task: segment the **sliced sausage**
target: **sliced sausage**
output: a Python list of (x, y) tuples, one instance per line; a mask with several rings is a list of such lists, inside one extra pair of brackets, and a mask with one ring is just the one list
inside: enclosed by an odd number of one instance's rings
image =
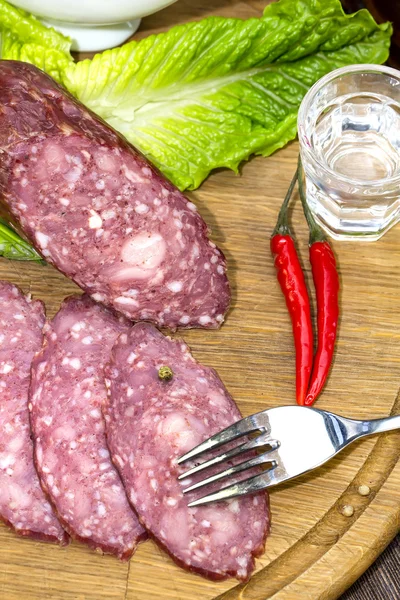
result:
[[(175, 463), (177, 458), (211, 435), (241, 418), (240, 413), (215, 371), (197, 363), (184, 343), (164, 336), (150, 324), (137, 324), (127, 333), (123, 333), (113, 347), (111, 362), (106, 368), (108, 399), (105, 409), (107, 439), (113, 460), (119, 471), (129, 498), (141, 522), (157, 541), (181, 566), (216, 580), (234, 576), (241, 580), (247, 580), (254, 567), (254, 557), (262, 553), (269, 526), (269, 515), (265, 493), (192, 508), (187, 506), (191, 496), (182, 494), (183, 487), (176, 477), (184, 470)], [(173, 374), (171, 381), (161, 380), (158, 373), (161, 366), (171, 367)]]
[(31, 64), (0, 60), (0, 194), (28, 237), (45, 259), (73, 280), (95, 300), (113, 307), (132, 320), (147, 320), (172, 329), (197, 327), (218, 328), (222, 323), (230, 301), (230, 293), (224, 255), (208, 238), (208, 229), (193, 203), (189, 201), (123, 138), (71, 96), (49, 77)]
[(63, 545), (68, 542), (68, 537), (56, 517), (42, 489), (34, 466), (32, 441), (30, 435), (28, 404), (28, 394), (31, 364), (34, 353), (40, 349), (42, 341), (42, 329), (45, 321), (44, 308), (41, 302), (31, 300), (29, 296), (24, 296), (17, 287), (7, 282), (0, 281), (0, 518), (19, 534), (41, 540), (55, 542)]
[(111, 461), (106, 442), (101, 408), (106, 396), (103, 374), (104, 362), (108, 360), (111, 347), (119, 334), (127, 329), (126, 323), (87, 297), (71, 297), (65, 301), (57, 314), (50, 323), (45, 326), (45, 338), (43, 348), (33, 361), (30, 397), (31, 422), (34, 437), (36, 463), (43, 487), (47, 492), (65, 529), (74, 537), (100, 552), (113, 554), (124, 560), (129, 559), (139, 542), (145, 534), (130, 506), (120, 479)]

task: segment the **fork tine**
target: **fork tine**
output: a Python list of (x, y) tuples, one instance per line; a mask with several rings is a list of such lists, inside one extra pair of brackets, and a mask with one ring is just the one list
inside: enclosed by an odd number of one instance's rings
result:
[(181, 464), (181, 463), (198, 456), (203, 453), (226, 443), (234, 440), (242, 436), (264, 428), (257, 425), (254, 421), (255, 414), (251, 416), (244, 418), (211, 437), (206, 440), (178, 459), (176, 464)]
[(184, 494), (193, 491), (206, 485), (224, 478), (262, 464), (270, 462), (271, 464), (271, 468), (277, 467), (277, 464), (270, 455), (270, 451), (255, 457), (247, 461), (242, 462), (214, 475), (209, 477), (186, 488), (183, 491)]
[(274, 473), (275, 466), (270, 469), (270, 470), (238, 483), (226, 487), (216, 492), (203, 497), (189, 503), (187, 507), (193, 507), (215, 501), (227, 500), (231, 498), (256, 492), (267, 488), (280, 482), (279, 478), (276, 477)]
[(271, 447), (270, 451), (277, 449), (280, 446), (278, 441), (269, 439), (265, 434), (260, 434), (259, 436), (230, 450), (204, 462), (192, 468), (178, 476), (178, 480), (182, 480), (195, 474), (211, 466), (218, 464), (245, 452), (258, 448), (262, 446), (270, 445)]

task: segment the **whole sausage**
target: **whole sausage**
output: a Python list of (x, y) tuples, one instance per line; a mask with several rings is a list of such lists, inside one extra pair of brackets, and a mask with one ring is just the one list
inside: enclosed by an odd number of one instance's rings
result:
[(112, 307), (133, 320), (147, 320), (172, 329), (197, 327), (218, 328), (222, 323), (230, 301), (225, 259), (222, 253), (208, 237), (208, 229), (193, 203), (189, 201), (135, 149), (109, 126), (83, 106), (48, 76), (32, 65), (13, 61), (0, 61), (0, 195), (27, 236), (44, 258), (73, 280), (95, 300)]

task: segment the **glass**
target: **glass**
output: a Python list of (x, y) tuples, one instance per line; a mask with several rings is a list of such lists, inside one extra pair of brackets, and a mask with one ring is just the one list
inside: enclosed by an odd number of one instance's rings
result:
[(357, 239), (369, 241), (377, 240), (391, 227), (400, 220), (400, 71), (387, 67), (372, 65), (354, 65), (333, 71), (318, 81), (305, 96), (299, 109), (298, 124), (300, 149), (306, 180), (308, 203), (317, 220), (327, 233), (337, 239)]

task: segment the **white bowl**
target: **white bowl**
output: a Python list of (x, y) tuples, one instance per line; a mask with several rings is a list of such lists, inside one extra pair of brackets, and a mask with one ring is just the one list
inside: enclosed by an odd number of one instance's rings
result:
[(177, 0), (66, 0), (61, 2), (52, 0), (12, 0), (12, 4), (24, 9), (38, 17), (45, 23), (50, 25), (72, 38), (73, 42), (73, 50), (88, 51), (101, 50), (121, 44), (133, 34), (139, 26), (141, 18), (157, 11), (175, 2)]

